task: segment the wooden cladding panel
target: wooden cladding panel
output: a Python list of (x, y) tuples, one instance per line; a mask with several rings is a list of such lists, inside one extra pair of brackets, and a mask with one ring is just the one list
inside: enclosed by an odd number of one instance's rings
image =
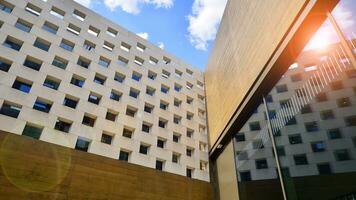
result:
[(24, 199), (28, 200), (53, 199), (61, 200), (78, 199), (140, 199), (144, 200), (153, 199), (178, 200), (185, 199), (190, 200), (208, 200), (213, 199), (212, 188), (210, 183), (191, 179), (181, 176), (159, 171), (152, 169), (92, 154), (71, 149), (9, 133), (0, 132), (0, 199), (13, 200), (19, 200)]
[(227, 5), (213, 49), (210, 57), (205, 75), (208, 118), (210, 144), (214, 145), (237, 109), (242, 103), (248, 92), (267, 63), (299, 13), (308, 0), (267, 0), (263, 1), (257, 0), (230, 0)]

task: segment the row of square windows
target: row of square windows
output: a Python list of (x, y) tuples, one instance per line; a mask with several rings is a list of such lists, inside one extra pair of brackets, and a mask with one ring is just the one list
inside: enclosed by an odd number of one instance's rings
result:
[[(317, 163), (316, 166), (319, 174), (321, 175), (325, 175), (332, 174), (333, 172), (332, 168), (330, 164), (331, 163), (323, 162), (321, 163)], [(308, 161), (306, 155), (302, 154), (298, 155), (296, 155), (293, 157), (295, 165), (304, 165), (308, 164)], [(345, 149), (341, 149), (334, 152), (334, 157), (335, 155), (336, 159), (341, 160), (349, 158), (349, 154), (347, 150)], [(251, 176), (251, 171), (247, 170), (244, 170), (239, 172), (240, 181), (244, 182), (253, 180)], [(255, 163), (256, 169), (263, 169), (268, 168), (268, 166), (267, 161), (263, 160), (256, 160)], [(282, 170), (283, 176), (287, 176), (290, 177), (289, 167), (282, 167)]]
[[(27, 123), (23, 130), (22, 135), (30, 137), (34, 139), (40, 139), (43, 129), (43, 128), (33, 124)], [(78, 137), (76, 142), (75, 149), (86, 152), (90, 149), (91, 140), (82, 137)], [(121, 149), (119, 155), (119, 160), (125, 161), (129, 162), (131, 151)], [(103, 133), (101, 137), (101, 142), (105, 144), (111, 144), (113, 140), (113, 135), (107, 133)], [(139, 149), (139, 153), (145, 155), (149, 155), (150, 145), (141, 143)], [(180, 164), (181, 154), (176, 152), (172, 152), (172, 158), (171, 162), (173, 163)], [(160, 170), (164, 170), (165, 160), (161, 159), (156, 159), (156, 169)], [(192, 157), (194, 153), (194, 148), (186, 147), (186, 157)], [(208, 162), (200, 160), (200, 170), (207, 171)], [(163, 149), (165, 146), (165, 140), (161, 139), (157, 139), (157, 147)], [(192, 178), (192, 173), (194, 169), (193, 167), (187, 167), (187, 176)], [(61, 130), (61, 125), (58, 121), (55, 126), (55, 129)], [(202, 144), (200, 148), (204, 148)]]
[[(27, 56), (23, 64), (25, 66), (34, 70), (39, 71), (41, 67), (43, 62), (31, 56)], [(55, 55), (52, 65), (60, 68), (64, 70), (69, 62)], [(0, 58), (0, 70), (7, 72), (11, 68), (12, 62), (4, 58)], [(103, 75), (96, 73), (93, 81), (99, 84), (104, 85), (107, 79), (107, 77)], [(122, 83), (125, 81), (126, 75), (116, 72), (114, 78), (115, 81)], [(89, 63), (84, 59), (86, 58), (79, 57), (77, 63), (80, 67), (89, 68)], [(17, 50), (19, 49), (14, 47), (9, 36), (4, 42), (4, 46)], [(136, 81), (140, 81), (143, 75), (134, 71), (132, 74), (131, 78)], [(146, 93), (151, 96), (155, 94), (156, 89), (147, 85), (146, 89)], [(160, 91), (165, 94), (168, 94), (170, 90), (170, 87), (163, 84), (162, 83)], [(149, 70), (147, 77), (152, 80), (156, 80), (157, 74)], [(131, 88), (130, 94), (137, 98), (139, 94), (139, 90)], [(174, 90), (177, 92), (181, 92), (182, 88), (181, 84), (174, 83)], [(80, 77), (77, 78), (79, 79), (78, 84), (82, 87), (86, 78)], [(198, 99), (204, 104), (204, 96), (198, 94)], [(190, 104), (193, 102), (193, 98), (188, 96), (187, 97), (187, 103)], [(190, 89), (193, 87), (190, 83), (187, 83), (187, 88)], [(34, 45), (36, 46), (36, 41)]]
[[(32, 87), (31, 81), (18, 77), (17, 77), (13, 83), (12, 88), (19, 90), (25, 93), (29, 93)], [(62, 104), (75, 110), (79, 102), (79, 98), (73, 97), (75, 96), (66, 95)], [(41, 111), (45, 112), (49, 112), (53, 103), (51, 101), (41, 98), (37, 98), (36, 103), (42, 107)], [(47, 77), (43, 84), (46, 87), (57, 90), (59, 86), (59, 83), (50, 78), (52, 77)], [(91, 92), (88, 97), (88, 102), (98, 105), (103, 97)], [(138, 110), (139, 109), (128, 105), (126, 111), (126, 115), (131, 117), (135, 117)], [(115, 121), (117, 116), (119, 112), (112, 110), (108, 109), (107, 118), (110, 116), (111, 121)], [(112, 91), (109, 98), (115, 101), (119, 101), (121, 97), (121, 93), (119, 93)], [(145, 103), (143, 110), (147, 113), (152, 113), (155, 106), (147, 103)], [(162, 128), (166, 128), (169, 120), (163, 118), (159, 118), (158, 126)], [(176, 124), (181, 124), (182, 116), (174, 114), (173, 117), (173, 122)], [(163, 110), (167, 110), (169, 105), (167, 102), (161, 100), (159, 108)], [(206, 126), (199, 124), (199, 132), (205, 134), (206, 132)], [(186, 117), (187, 120), (193, 120), (194, 114), (188, 111)], [(194, 130), (187, 128), (188, 135), (192, 137)], [(200, 109), (199, 114), (200, 117), (204, 117), (205, 113)], [(77, 83), (75, 78), (72, 78), (71, 83), (75, 85)], [(144, 123), (151, 127), (153, 125), (149, 123)], [(175, 102), (175, 106), (179, 107), (180, 105)], [(132, 96), (131, 91), (129, 96)]]
[[(14, 26), (26, 32), (30, 32), (32, 28), (33, 24), (24, 20), (19, 18)], [(36, 38), (35, 44), (40, 48), (46, 51), (50, 48), (51, 43), (41, 38)], [(56, 34), (59, 28), (59, 27), (50, 22), (46, 21), (42, 27), (45, 30), (51, 33)], [(69, 51), (73, 51), (75, 44), (67, 40), (63, 39), (59, 46)], [(78, 35), (80, 31), (80, 28), (72, 24), (69, 24), (66, 30), (74, 34)], [(86, 40), (83, 45), (84, 48), (90, 51), (94, 51), (96, 46), (95, 44), (91, 42)], [(100, 59), (99, 64), (108, 67), (111, 63), (110, 59), (101, 56)], [(106, 41), (102, 44), (104, 49), (111, 51), (115, 48), (115, 45)], [(129, 52), (132, 46), (122, 41), (120, 48), (125, 51)], [(87, 33), (98, 35), (100, 31), (94, 27), (90, 26)], [(123, 65), (127, 65), (129, 60), (123, 57), (119, 56), (118, 62)], [(144, 59), (136, 56), (134, 62), (140, 66), (144, 64)], [(158, 59), (150, 56), (149, 61), (150, 64), (155, 65), (158, 63)], [(140, 43), (138, 43), (136, 48), (140, 51), (145, 51), (146, 47)], [(161, 75), (168, 78), (170, 74), (168, 71), (163, 70)], [(175, 72), (176, 76), (181, 77), (184, 73), (176, 69)], [(172, 61), (168, 58), (163, 56), (164, 63), (168, 64)], [(194, 75), (192, 70), (186, 69), (186, 73), (190, 76)], [(203, 89), (203, 83), (197, 80), (197, 86)], [(112, 36), (113, 35), (112, 28), (108, 28), (107, 33)], [(194, 85), (188, 82), (187, 83), (187, 87), (191, 88)], [(6, 6), (3, 2), (3, 7), (6, 8)], [(117, 30), (115, 35), (117, 35)], [(21, 41), (19, 41), (21, 45)]]
[[(0, 114), (10, 117), (17, 118), (21, 112), (22, 106), (16, 104), (5, 100), (0, 110)], [(54, 129), (67, 133), (70, 131), (73, 122), (69, 120), (61, 118), (58, 118), (55, 125)], [(81, 124), (93, 127), (97, 118), (92, 115), (85, 113)], [(48, 113), (50, 108), (47, 104), (41, 101), (37, 100), (34, 105), (33, 109), (44, 112)], [(128, 127), (124, 127), (123, 131), (122, 136), (128, 138), (132, 139), (135, 129)], [(151, 133), (152, 124), (145, 122), (142, 123), (141, 131), (147, 133)], [(117, 114), (108, 111), (106, 115), (106, 119), (112, 121), (116, 121)], [(174, 132), (172, 140), (176, 143), (180, 143), (181, 139), (181, 134)], [(203, 142), (199, 142), (199, 149), (202, 151), (207, 151), (207, 144)], [(186, 136), (192, 139), (195, 130), (187, 129)], [(166, 140), (167, 139), (159, 138), (157, 143), (163, 144), (158, 147), (164, 148)], [(103, 143), (111, 144), (112, 139), (115, 134), (111, 134), (105, 131), (106, 135), (112, 136), (109, 141)], [(65, 98), (64, 105), (73, 105), (67, 102)], [(186, 147), (192, 151), (195, 149), (192, 147)], [(104, 136), (109, 139), (108, 136)]]

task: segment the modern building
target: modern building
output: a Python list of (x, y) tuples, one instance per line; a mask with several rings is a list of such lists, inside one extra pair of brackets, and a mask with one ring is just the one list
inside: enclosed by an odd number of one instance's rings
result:
[(65, 0), (0, 0), (0, 7), (0, 95), (0, 130), (37, 139), (42, 141), (140, 165), (147, 167), (204, 181), (209, 181), (208, 152), (204, 83), (203, 73), (129, 31), (73, 1)]

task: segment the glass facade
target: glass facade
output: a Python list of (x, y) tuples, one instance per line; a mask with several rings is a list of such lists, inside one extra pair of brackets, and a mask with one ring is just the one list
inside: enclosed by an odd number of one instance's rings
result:
[(239, 199), (355, 199), (356, 184), (356, 151), (354, 143), (356, 136), (356, 37), (355, 31), (356, 9), (356, 2), (351, 0), (342, 0), (335, 7), (324, 22), (292, 64), (269, 93), (260, 99), (261, 104), (257, 107), (245, 124), (235, 135), (233, 141), (234, 147), (236, 172), (238, 180)]

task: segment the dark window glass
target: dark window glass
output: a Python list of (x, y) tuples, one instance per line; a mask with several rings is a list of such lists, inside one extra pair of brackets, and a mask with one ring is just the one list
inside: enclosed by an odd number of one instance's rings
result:
[(6, 5), (4, 2), (0, 2), (0, 10), (1, 10), (7, 13), (11, 13), (13, 9), (14, 6), (10, 5)]
[(334, 153), (335, 159), (338, 161), (346, 161), (351, 159), (349, 153), (347, 149), (338, 149), (340, 150), (335, 150)]
[(307, 165), (308, 163), (308, 162), (307, 158), (305, 154), (300, 154), (302, 155), (295, 155), (293, 156), (295, 164), (298, 165)]
[(173, 135), (173, 142), (174, 142), (178, 143), (179, 141), (180, 136), (178, 135)]
[(90, 102), (98, 105), (100, 103), (101, 97), (97, 96), (93, 94), (90, 94), (88, 98), (89, 103)]
[(307, 132), (314, 132), (319, 131), (319, 127), (317, 122), (307, 122), (306, 124), (305, 122), (305, 127)]
[(235, 141), (238, 142), (245, 141), (245, 134), (243, 133), (239, 133), (235, 135)]
[(113, 136), (111, 135), (105, 134), (103, 133), (101, 138), (101, 142), (107, 144), (109, 144), (109, 146), (112, 142)]
[(288, 90), (288, 89), (287, 85), (283, 84), (285, 85), (277, 85), (276, 88), (277, 93), (281, 93), (289, 91)]
[(55, 129), (60, 131), (68, 133), (70, 129), (71, 125), (71, 123), (69, 123), (59, 120), (58, 119), (55, 125)]
[(31, 85), (18, 80), (14, 80), (16, 81), (14, 82), (12, 88), (17, 89), (23, 92), (28, 93), (30, 92), (31, 86)]
[(179, 155), (174, 153), (172, 155), (172, 162), (175, 163), (179, 163)]
[(71, 108), (75, 109), (77, 105), (78, 101), (65, 97), (63, 104), (64, 105)]
[(350, 98), (348, 97), (343, 97), (345, 98), (341, 98), (337, 99), (337, 103), (338, 107), (347, 107), (351, 106)]
[(267, 160), (265, 159), (259, 159), (261, 160), (257, 160), (255, 161), (256, 167), (256, 169), (263, 169), (268, 168)]
[(311, 145), (313, 152), (321, 152), (325, 151), (325, 144), (322, 142), (315, 142), (311, 143)]
[(42, 27), (42, 29), (43, 29), (53, 34), (56, 34), (58, 30), (58, 26), (55, 25), (51, 23), (47, 22), (45, 22)]
[(35, 139), (39, 139), (41, 135), (43, 128), (36, 127), (28, 124), (27, 123), (23, 130), (22, 135), (24, 135)]
[(125, 79), (125, 75), (116, 73), (114, 79), (114, 80), (119, 82), (122, 83), (123, 83), (123, 82)]
[(188, 129), (186, 133), (186, 135), (188, 138), (192, 138), (194, 133), (194, 130), (190, 130)]
[(37, 99), (33, 107), (33, 109), (47, 113), (49, 113), (50, 110), (52, 105), (51, 103), (48, 103), (41, 100)]
[(75, 146), (75, 149), (78, 150), (82, 151), (87, 152), (90, 144), (90, 141), (89, 141), (82, 139), (78, 138)]
[(134, 98), (138, 98), (139, 92), (139, 91), (132, 89), (130, 89), (129, 96), (133, 97)]
[(90, 126), (93, 127), (95, 123), (96, 120), (95, 119), (85, 115), (83, 118), (82, 123), (84, 125)]
[(136, 109), (127, 108), (126, 111), (126, 115), (130, 116), (131, 117), (135, 117), (136, 111)]
[(77, 62), (78, 65), (87, 69), (89, 68), (90, 62), (90, 61), (82, 59), (83, 58), (79, 58)]
[(133, 133), (134, 132), (128, 129), (124, 128), (123, 131), (123, 136), (127, 138), (131, 138)]
[(15, 26), (15, 27), (21, 30), (26, 32), (30, 32), (31, 31), (32, 25), (27, 22), (24, 21), (19, 19), (16, 23)]
[(302, 143), (302, 139), (301, 135), (297, 134), (299, 135), (290, 135), (289, 138), (289, 143), (292, 144), (298, 144)]
[(42, 41), (38, 39), (37, 38), (34, 44), (34, 46), (42, 50), (47, 51), (48, 51), (50, 47), (50, 43)]
[(284, 146), (278, 146), (276, 147), (277, 153), (277, 155), (280, 156), (285, 156), (286, 155), (285, 151)]
[(0, 114), (2, 114), (10, 117), (17, 118), (21, 110), (21, 106), (19, 106), (5, 102), (4, 102), (0, 110)]
[(167, 94), (169, 90), (170, 89), (164, 86), (161, 86), (161, 92)]
[(340, 129), (336, 128), (337, 129), (329, 129), (328, 131), (328, 135), (329, 139), (337, 139), (342, 138), (341, 132)]
[(187, 168), (186, 171), (186, 176), (190, 178), (192, 178), (192, 169)]
[(156, 169), (162, 171), (163, 169), (163, 163), (164, 165), (163, 161), (157, 160), (156, 161)]
[(151, 113), (153, 109), (153, 107), (151, 106), (145, 105), (144, 110), (146, 112)]
[(266, 98), (266, 102), (268, 103), (272, 103), (273, 102), (273, 98), (272, 95), (267, 95)]
[(293, 125), (297, 124), (297, 121), (294, 115), (292, 118), (287, 121), (286, 126)]
[(155, 89), (148, 87), (146, 89), (146, 94), (147, 94), (151, 96), (153, 96), (155, 92)]
[(159, 120), (159, 127), (161, 128), (165, 128), (166, 127), (166, 123), (168, 122), (161, 120)]
[(42, 63), (41, 63), (31, 60), (27, 58), (23, 64), (25, 66), (34, 70), (39, 71), (41, 67)]
[(83, 87), (85, 81), (83, 80), (85, 79), (80, 79), (76, 77), (72, 77), (71, 82), (71, 84), (75, 85), (79, 87)]
[(161, 139), (158, 139), (157, 142), (157, 147), (162, 148), (164, 148), (164, 145), (165, 141)]
[(191, 157), (193, 153), (193, 150), (188, 148), (186, 150), (186, 155), (189, 157)]
[(94, 77), (94, 82), (99, 84), (104, 85), (106, 78), (97, 76)]
[(356, 126), (356, 115), (354, 116), (350, 116), (345, 118), (346, 127), (347, 126)]
[(241, 182), (244, 182), (251, 181), (251, 175), (250, 171), (244, 171), (246, 172), (241, 172), (239, 173), (240, 175)]
[(62, 69), (66, 69), (68, 63), (69, 62), (65, 60), (58, 57), (55, 57), (53, 61), (52, 60), (52, 65)]
[(45, 86), (52, 89), (57, 90), (60, 84), (59, 82), (46, 78), (43, 84), (43, 86)]
[(11, 63), (10, 63), (0, 60), (0, 70), (6, 72), (8, 72), (11, 66)]
[(142, 131), (148, 133), (150, 132), (150, 126), (146, 124), (142, 124)]
[(147, 156), (148, 152), (149, 147), (145, 145), (140, 144), (142, 145), (140, 145), (139, 153), (144, 154), (146, 154)]
[(129, 159), (129, 152), (124, 151), (120, 151), (119, 156), (119, 160), (124, 161), (128, 161)]
[(117, 101), (120, 101), (121, 96), (122, 95), (116, 92), (112, 91), (110, 95), (110, 99)]
[(317, 164), (318, 171), (320, 175), (322, 175), (331, 174), (332, 172), (330, 164), (326, 163), (321, 163), (323, 164)]
[(309, 104), (305, 105), (303, 108), (302, 106), (301, 113), (303, 114), (312, 113), (312, 110), (310, 105)]
[(250, 130), (253, 131), (261, 130), (260, 123), (258, 122), (252, 122), (250, 123), (249, 124)]
[(328, 120), (333, 119), (335, 118), (334, 114), (332, 110), (323, 110), (325, 111), (321, 111), (320, 114), (322, 120)]
[(112, 112), (107, 112), (106, 115), (106, 119), (111, 121), (115, 121), (116, 120), (117, 114), (111, 113)]
[(7, 38), (3, 44), (4, 46), (12, 49), (18, 51), (21, 49), (23, 42), (19, 42), (14, 40), (16, 39), (8, 38)]

